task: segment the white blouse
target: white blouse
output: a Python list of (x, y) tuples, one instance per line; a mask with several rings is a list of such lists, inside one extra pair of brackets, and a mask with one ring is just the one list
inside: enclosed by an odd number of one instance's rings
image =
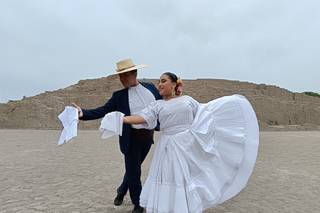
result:
[(199, 103), (190, 96), (182, 96), (168, 100), (158, 100), (153, 102), (146, 108), (137, 114), (144, 118), (147, 123), (144, 128), (153, 129), (157, 124), (158, 119), (160, 123), (160, 129), (161, 131), (170, 129), (174, 127), (186, 127), (191, 125), (193, 121), (197, 111)]
[[(129, 99), (129, 106), (131, 114), (132, 115), (136, 114), (148, 106), (150, 103), (155, 101), (155, 97), (154, 96), (149, 90), (139, 83), (137, 86), (131, 87), (130, 87), (128, 91)], [(144, 127), (141, 125), (132, 125), (132, 129), (133, 128), (139, 129)]]

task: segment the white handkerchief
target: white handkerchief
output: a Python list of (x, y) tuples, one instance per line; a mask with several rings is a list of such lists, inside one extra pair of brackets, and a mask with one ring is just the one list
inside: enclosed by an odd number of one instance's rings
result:
[(116, 111), (114, 112), (112, 112), (105, 115), (101, 122), (100, 128), (99, 129), (102, 133), (102, 138), (105, 139), (111, 137), (115, 135), (122, 135), (123, 124), (123, 120), (124, 114), (120, 112)]
[(74, 107), (70, 106), (66, 106), (64, 110), (58, 117), (62, 124), (64, 128), (65, 129), (63, 129), (58, 142), (58, 145), (61, 145), (68, 142), (68, 141), (77, 136), (78, 118), (78, 110)]

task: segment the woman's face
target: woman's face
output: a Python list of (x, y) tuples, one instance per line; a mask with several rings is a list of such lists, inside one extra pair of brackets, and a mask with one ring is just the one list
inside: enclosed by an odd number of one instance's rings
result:
[(168, 75), (162, 74), (164, 75), (161, 75), (158, 86), (158, 88), (160, 95), (165, 97), (172, 96), (173, 92), (174, 94), (174, 89), (176, 85), (176, 83), (172, 82)]

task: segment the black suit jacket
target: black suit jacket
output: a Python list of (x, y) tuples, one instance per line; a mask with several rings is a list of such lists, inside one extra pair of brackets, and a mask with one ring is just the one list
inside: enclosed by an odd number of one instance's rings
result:
[[(106, 114), (113, 111), (119, 111), (123, 113), (127, 116), (127, 115), (131, 115), (130, 112), (128, 96), (128, 88), (124, 88), (124, 89), (114, 92), (111, 98), (102, 106), (95, 109), (82, 109), (83, 113), (83, 117), (79, 118), (82, 120), (92, 120), (102, 118)], [(129, 124), (124, 124), (123, 127), (123, 131), (122, 136), (119, 136), (119, 139), (120, 149), (123, 154), (127, 153), (129, 149), (131, 139), (130, 135), (131, 131), (131, 125)], [(156, 100), (161, 99), (162, 99), (156, 87), (151, 83), (140, 82), (143, 86), (149, 90), (154, 96)], [(152, 138), (150, 142), (154, 142)]]

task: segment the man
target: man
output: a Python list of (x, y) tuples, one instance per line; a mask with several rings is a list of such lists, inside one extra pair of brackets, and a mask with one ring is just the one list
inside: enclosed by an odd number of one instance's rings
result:
[[(115, 74), (118, 74), (124, 89), (114, 92), (111, 98), (102, 106), (95, 109), (82, 109), (75, 104), (73, 104), (78, 110), (80, 120), (90, 120), (102, 118), (106, 114), (113, 111), (119, 111), (127, 115), (131, 115), (136, 113), (148, 106), (151, 102), (162, 98), (154, 85), (150, 83), (145, 83), (137, 81), (137, 70), (147, 66), (145, 65), (135, 65), (131, 59), (125, 59), (117, 63), (117, 69)], [(123, 179), (123, 181), (117, 190), (117, 195), (114, 201), (114, 205), (120, 206), (128, 190), (130, 194), (131, 200), (134, 205), (133, 213), (143, 212), (143, 208), (139, 204), (139, 197), (142, 189), (141, 180), (141, 165), (148, 153), (153, 142), (153, 130), (142, 129), (140, 125), (132, 125), (124, 124), (122, 136), (120, 136), (119, 141), (121, 151), (124, 155), (125, 163), (125, 173)]]

